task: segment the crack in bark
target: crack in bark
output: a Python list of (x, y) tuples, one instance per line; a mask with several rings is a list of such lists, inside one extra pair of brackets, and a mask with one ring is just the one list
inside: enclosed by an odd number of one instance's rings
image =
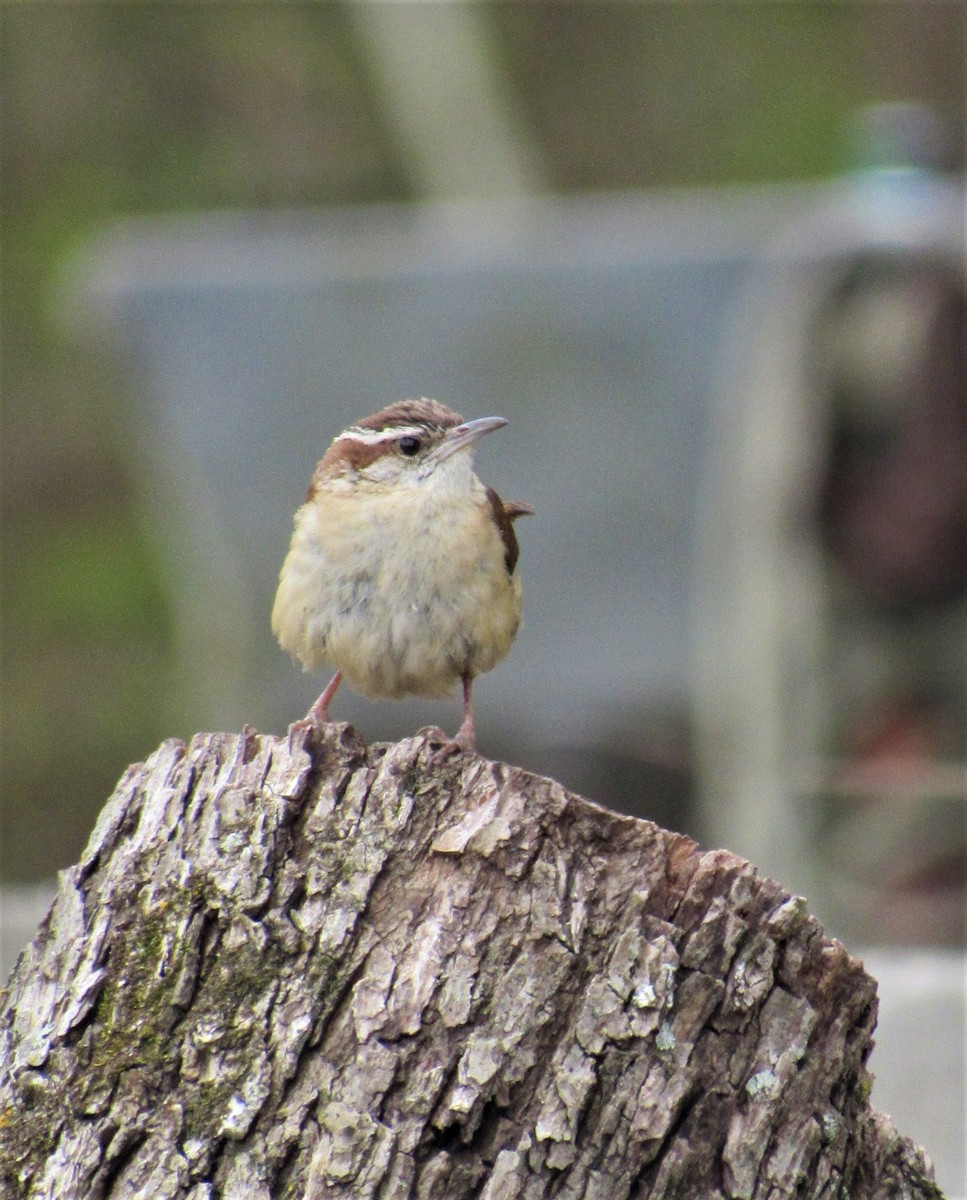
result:
[[(130, 1131), (118, 1130), (113, 1137), (103, 1147), (102, 1168), (91, 1182), (91, 1200), (95, 1200), (102, 1196), (109, 1196), (113, 1187), (148, 1138), (144, 1131)], [(114, 1142), (120, 1142), (119, 1149), (114, 1149)]]

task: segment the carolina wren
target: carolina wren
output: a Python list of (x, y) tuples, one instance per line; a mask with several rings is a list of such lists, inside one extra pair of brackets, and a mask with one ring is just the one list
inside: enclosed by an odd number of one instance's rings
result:
[(282, 567), (271, 623), (279, 644), (309, 670), (329, 664), (336, 672), (307, 715), (306, 721), (329, 723), (329, 706), (342, 678), (366, 697), (443, 696), (460, 680), (463, 686), (464, 718), (457, 735), (440, 750), (440, 756), (476, 745), (471, 694), (473, 678), (495, 666), (508, 652), (521, 622), (522, 592), (516, 569), (519, 552), (512, 521), (532, 511), (526, 504), (504, 502), (473, 473), (472, 452), (477, 439), (508, 424), (501, 416), (468, 421), (433, 399), (400, 400), (362, 420), (337, 436), (315, 469), (305, 504), (296, 512), (290, 549)]

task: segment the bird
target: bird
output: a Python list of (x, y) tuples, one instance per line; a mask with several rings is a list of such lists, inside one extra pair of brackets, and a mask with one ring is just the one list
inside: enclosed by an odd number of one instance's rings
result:
[(527, 503), (505, 502), (474, 473), (473, 454), (478, 439), (509, 424), (502, 416), (466, 420), (440, 402), (425, 398), (397, 400), (339, 433), (316, 466), (305, 501), (295, 514), (290, 548), (281, 567), (271, 626), (280, 645), (308, 670), (334, 669), (332, 678), (302, 721), (310, 727), (331, 723), (329, 707), (342, 680), (369, 698), (441, 697), (463, 684), (463, 721), (455, 736), (441, 746), (436, 759), (476, 747), (471, 684), (506, 656), (521, 624), (522, 595), (514, 521), (534, 511)]

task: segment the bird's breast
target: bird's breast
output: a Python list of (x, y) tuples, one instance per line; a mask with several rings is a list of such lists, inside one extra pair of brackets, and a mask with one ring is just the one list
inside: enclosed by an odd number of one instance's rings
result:
[(283, 568), (272, 622), (281, 643), (310, 669), (330, 662), (359, 691), (366, 695), (445, 694), (465, 672), (475, 675), (490, 669), (507, 653), (519, 626), (521, 607), (520, 581), (508, 572), (503, 545), (482, 486), (469, 495), (418, 493), (404, 497), (380, 494), (318, 495), (298, 512), (291, 550)]

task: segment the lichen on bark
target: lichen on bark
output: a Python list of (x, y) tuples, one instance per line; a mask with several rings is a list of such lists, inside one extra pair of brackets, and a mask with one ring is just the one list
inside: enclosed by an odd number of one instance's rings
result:
[(191, 1198), (559, 1198), (692, 1196), (738, 1199), (937, 1197), (929, 1163), (869, 1106), (868, 1058), (876, 1013), (875, 984), (794, 898), (726, 851), (703, 852), (687, 838), (599, 808), (546, 779), (469, 754), (434, 764), (434, 731), (388, 746), (366, 747), (346, 725), (314, 735), (294, 726), (287, 737), (199, 735), (187, 746), (172, 740), (123, 776), (77, 866), (62, 874), (57, 901), (12, 978), (0, 1018), (0, 1186), (3, 1197)]

